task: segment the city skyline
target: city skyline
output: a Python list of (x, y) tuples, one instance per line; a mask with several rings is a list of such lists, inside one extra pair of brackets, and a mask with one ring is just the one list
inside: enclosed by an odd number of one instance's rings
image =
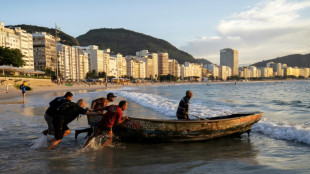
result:
[(218, 65), (220, 61), (220, 50), (224, 48), (230, 48), (239, 50), (239, 64), (246, 64), (254, 63), (266, 59), (270, 59), (291, 54), (305, 54), (310, 52), (310, 41), (303, 39), (310, 35), (310, 17), (310, 2), (304, 1), (280, 0), (260, 1), (256, 0), (251, 2), (235, 1), (232, 5), (229, 1), (211, 2), (207, 2), (199, 1), (194, 4), (186, 1), (171, 1), (167, 2), (161, 1), (152, 2), (136, 1), (131, 2), (123, 1), (108, 1), (104, 2), (96, 1), (92, 1), (92, 4), (85, 4), (84, 1), (71, 1), (61, 2), (59, 1), (49, 2), (31, 1), (3, 2), (0, 13), (1, 19), (6, 25), (10, 25), (25, 24), (43, 26), (51, 28), (56, 24), (61, 26), (61, 30), (72, 36), (76, 37), (85, 33), (91, 29), (100, 28), (123, 28), (146, 34), (158, 38), (166, 40), (180, 49), (192, 54), (196, 58), (205, 58)]

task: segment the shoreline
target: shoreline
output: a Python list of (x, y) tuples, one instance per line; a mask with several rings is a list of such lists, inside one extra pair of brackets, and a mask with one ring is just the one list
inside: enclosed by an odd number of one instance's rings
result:
[[(101, 91), (112, 89), (118, 89), (124, 87), (144, 87), (155, 86), (176, 85), (188, 85), (193, 84), (191, 85), (200, 84), (206, 84), (235, 83), (235, 81), (219, 81), (217, 82), (195, 82), (177, 83), (173, 82), (155, 83), (154, 84), (150, 83), (128, 84), (129, 85), (113, 84), (115, 85), (108, 84), (107, 88), (103, 85), (88, 85), (84, 84), (69, 86), (62, 85), (48, 86), (30, 86), (34, 89), (32, 91), (28, 91), (26, 95), (29, 96), (37, 95), (55, 92), (65, 92), (69, 91), (71, 92), (83, 90), (94, 91), (103, 90)], [(10, 85), (8, 91), (6, 90), (6, 86), (1, 85), (3, 86), (0, 86), (0, 101), (16, 98), (21, 98), (22, 100), (22, 95), (21, 91)], [(242, 83), (260, 83), (271, 82), (269, 83), (277, 82), (279, 83), (295, 81), (300, 81), (300, 80), (267, 80), (263, 81), (237, 81), (237, 84)], [(310, 80), (306, 79), (301, 81), (304, 81), (310, 81)]]

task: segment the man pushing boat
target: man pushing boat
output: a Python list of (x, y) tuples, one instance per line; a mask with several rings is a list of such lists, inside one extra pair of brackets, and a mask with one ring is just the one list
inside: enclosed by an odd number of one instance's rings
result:
[[(115, 97), (117, 97), (112, 93), (108, 93), (107, 96), (107, 98), (101, 97), (103, 98), (98, 98), (92, 101), (91, 105), (91, 109), (95, 110), (102, 109), (107, 106), (108, 106), (108, 103), (113, 102)], [(89, 128), (88, 128), (80, 130), (76, 130), (75, 133), (75, 140), (76, 140), (79, 134), (85, 132), (87, 132), (87, 136), (85, 137), (90, 137), (93, 132), (93, 130), (92, 126)]]
[(190, 103), (190, 100), (193, 96), (193, 94), (191, 90), (187, 90), (186, 92), (186, 96), (182, 98), (180, 102), (179, 103), (178, 109), (177, 110), (176, 115), (179, 120), (189, 120), (189, 116), (188, 112)]
[(124, 112), (126, 110), (128, 105), (127, 101), (123, 101), (120, 101), (118, 105), (112, 105), (104, 107), (104, 108), (94, 110), (97, 111), (106, 110), (105, 116), (100, 119), (98, 126), (94, 131), (93, 135), (90, 137), (88, 139), (84, 145), (83, 148), (85, 148), (89, 143), (92, 139), (104, 133), (108, 135), (109, 137), (110, 138), (106, 141), (105, 141), (103, 145), (104, 147), (108, 145), (112, 142), (113, 138), (113, 133), (112, 129), (113, 125), (118, 125), (129, 119), (128, 117), (122, 118), (123, 114), (123, 110)]

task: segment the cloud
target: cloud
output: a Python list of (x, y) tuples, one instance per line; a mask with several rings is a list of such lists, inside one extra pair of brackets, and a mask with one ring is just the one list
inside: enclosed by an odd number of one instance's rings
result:
[(239, 50), (239, 63), (243, 64), (252, 63), (265, 59), (269, 59), (290, 54), (300, 53), (303, 54), (310, 52), (309, 44), (310, 45), (310, 18), (303, 18), (302, 11), (310, 7), (310, 1), (297, 1), (273, 0), (271, 1), (264, 1), (255, 5), (255, 6), (246, 11), (234, 14), (220, 21), (217, 27), (217, 36), (206, 37), (206, 36), (197, 37), (183, 46), (181, 46), (181, 49), (186, 51), (197, 57), (203, 57), (215, 63), (219, 63), (220, 50), (224, 48), (231, 48)]

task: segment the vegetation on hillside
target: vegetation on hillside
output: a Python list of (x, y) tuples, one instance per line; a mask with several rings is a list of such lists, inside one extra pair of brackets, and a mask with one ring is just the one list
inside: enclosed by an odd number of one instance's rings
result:
[(159, 39), (143, 34), (128, 30), (124, 29), (113, 29), (104, 28), (98, 29), (91, 30), (85, 34), (78, 37), (77, 38), (81, 45), (98, 45), (100, 49), (110, 48), (112, 52), (119, 53), (126, 55), (135, 55), (137, 50), (138, 51), (145, 49), (150, 51), (148, 52), (169, 52), (169, 58), (178, 60), (179, 63), (184, 63), (185, 61), (195, 63), (197, 63), (196, 59), (193, 58), (193, 56), (183, 51), (178, 49), (166, 41), (161, 39)]
[[(28, 25), (23, 24), (19, 25), (13, 25), (5, 26), (9, 28), (10, 27), (14, 28), (15, 27), (19, 27), (29, 33), (41, 32), (45, 32), (50, 34), (54, 36), (55, 36), (55, 30), (54, 28), (40, 27), (42, 26)], [(61, 39), (60, 43), (71, 46), (75, 45), (79, 46), (79, 44), (78, 40), (71, 36), (59, 30), (57, 36)]]
[(310, 54), (303, 55), (301, 54), (293, 54), (295, 55), (290, 55), (276, 58), (274, 59), (266, 60), (253, 64), (253, 66), (260, 67), (265, 67), (268, 62), (272, 62), (277, 63), (287, 64), (288, 67), (296, 67), (294, 66), (301, 67), (310, 67)]

